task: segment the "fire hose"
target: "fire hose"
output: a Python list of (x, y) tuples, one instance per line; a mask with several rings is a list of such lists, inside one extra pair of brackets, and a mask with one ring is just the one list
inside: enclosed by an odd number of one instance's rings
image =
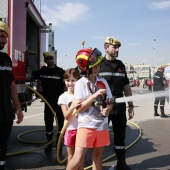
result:
[[(65, 123), (61, 131), (57, 145), (57, 161), (61, 164), (62, 164), (66, 161), (66, 157), (62, 160), (61, 161), (60, 152), (61, 142), (65, 131), (69, 123), (73, 117), (78, 111), (75, 108), (74, 111), (73, 111), (71, 119), (69, 121), (65, 121)], [(113, 104), (115, 107), (116, 102), (114, 101), (116, 101), (116, 97), (114, 97), (110, 99), (108, 99), (104, 98), (104, 99), (100, 96), (99, 98), (94, 101), (92, 105), (97, 107), (101, 106), (106, 107), (107, 104)], [(142, 134), (142, 132), (139, 126), (134, 123), (128, 121), (128, 123), (129, 123), (135, 126), (139, 129), (139, 134), (135, 141), (133, 142), (124, 149), (126, 149), (130, 148), (133, 145), (139, 140)], [(102, 162), (106, 162), (108, 160), (114, 157), (115, 156), (117, 155), (115, 154), (112, 155), (102, 160)], [(89, 166), (85, 168), (83, 169), (86, 170), (87, 170), (93, 167), (91, 166), (93, 165)]]
[[(66, 120), (60, 134), (57, 145), (57, 161), (61, 164), (62, 164), (66, 161), (66, 157), (62, 160), (61, 161), (60, 152), (61, 142), (64, 135), (64, 133), (69, 123), (72, 119), (74, 116), (78, 111), (79, 110), (75, 109), (74, 110), (71, 117), (69, 121)], [(107, 100), (105, 96), (103, 100), (102, 96), (101, 96), (95, 100), (92, 105), (97, 107), (101, 106), (106, 107), (107, 104), (115, 104), (115, 98), (108, 99)]]
[[(44, 97), (40, 94), (33, 88), (28, 85), (26, 85), (26, 87), (33, 91), (36, 94), (47, 104), (51, 111), (54, 117), (56, 124), (56, 130), (55, 130), (56, 132), (53, 137), (51, 141), (41, 146), (34, 149), (22, 151), (10, 153), (7, 154), (7, 156), (11, 156), (14, 155), (27, 153), (36, 151), (37, 150), (41, 149), (47, 146), (53, 142), (55, 140), (56, 140), (59, 129), (58, 126), (58, 121), (56, 115), (54, 111), (50, 105)], [(45, 131), (42, 129), (38, 129), (40, 130), (33, 130), (25, 132), (22, 133), (17, 136), (17, 139), (22, 142), (27, 143), (41, 143), (39, 142), (29, 142), (22, 139), (20, 137), (25, 134), (34, 132), (39, 131)]]
[[(12, 156), (14, 155), (28, 153), (36, 151), (45, 147), (52, 143), (56, 139), (58, 132), (58, 121), (56, 115), (54, 111), (50, 105), (42, 95), (40, 94), (34, 89), (28, 85), (27, 86), (26, 84), (27, 88), (31, 89), (34, 93), (38, 95), (40, 99), (41, 99), (47, 104), (51, 111), (54, 117), (56, 124), (56, 132), (53, 137), (51, 141), (42, 146), (38, 147), (34, 149), (22, 151), (10, 153), (7, 154), (7, 156)], [(60, 152), (61, 142), (64, 135), (64, 133), (69, 123), (73, 117), (78, 111), (75, 109), (72, 114), (72, 116), (70, 120), (69, 121), (65, 121), (64, 125), (61, 131), (58, 141), (56, 149), (57, 157), (57, 161), (61, 164), (65, 163), (66, 159), (66, 157), (62, 160), (61, 161)], [(94, 101), (93, 105), (97, 107), (103, 105), (105, 106), (107, 104), (115, 104), (115, 100), (116, 98), (109, 99), (105, 100), (106, 99), (99, 98)], [(128, 121), (128, 122), (139, 129), (139, 134), (137, 138), (130, 144), (124, 149), (127, 149), (134, 145), (140, 138), (142, 134), (140, 127), (134, 123)], [(20, 137), (25, 134), (37, 131), (45, 131), (41, 129), (38, 130), (35, 130), (24, 132), (18, 135), (17, 138), (19, 141), (27, 143), (36, 143), (34, 142), (29, 142), (21, 139)], [(102, 162), (105, 162), (110, 159), (116, 156), (113, 154), (108, 157), (102, 160)], [(92, 168), (92, 164), (91, 166), (85, 167), (84, 170), (88, 170), (88, 169)], [(36, 142), (39, 143), (41, 142)]]

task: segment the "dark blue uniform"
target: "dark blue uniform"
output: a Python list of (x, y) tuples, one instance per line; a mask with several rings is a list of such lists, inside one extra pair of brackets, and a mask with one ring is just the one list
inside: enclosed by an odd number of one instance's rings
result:
[[(153, 76), (153, 91), (155, 92), (160, 91), (164, 91), (165, 89), (165, 84), (162, 82), (167, 80), (165, 78), (163, 72), (157, 71)], [(164, 113), (165, 97), (163, 96), (161, 97), (155, 97), (154, 106), (154, 114), (155, 116), (159, 116), (159, 114), (157, 112), (159, 102), (160, 104), (161, 117), (167, 117)]]
[(165, 89), (165, 83), (164, 85), (163, 81), (166, 80), (164, 75), (163, 72), (157, 71), (153, 76), (153, 91), (164, 91)]
[(12, 128), (14, 117), (15, 119), (15, 114), (12, 108), (11, 97), (11, 85), (14, 79), (14, 77), (12, 73), (12, 63), (10, 57), (5, 53), (0, 52), (0, 165), (1, 165), (5, 164), (7, 148), (7, 142), (9, 138)]
[[(109, 85), (112, 92), (112, 95), (116, 97), (123, 97), (124, 95), (123, 93), (125, 84), (126, 85), (129, 84), (129, 79), (127, 78), (127, 74), (125, 70), (125, 65), (121, 62), (123, 61), (119, 60), (115, 59), (116, 60), (110, 61), (108, 60), (104, 57), (101, 63), (101, 66), (99, 76), (100, 76), (106, 79)], [(114, 139), (115, 151), (117, 155), (117, 156), (121, 155), (125, 153), (125, 144), (126, 124), (127, 120), (126, 115), (126, 104), (124, 103), (119, 103), (115, 105), (109, 115), (109, 122), (112, 121), (112, 126), (114, 134)]]
[[(65, 85), (63, 79), (64, 70), (61, 68), (56, 66), (53, 68), (49, 68), (45, 66), (40, 69), (40, 70), (33, 72), (33, 78), (35, 79), (39, 79), (41, 82), (43, 92), (43, 96), (49, 103), (56, 113), (59, 125), (59, 130), (61, 130), (63, 126), (64, 121), (64, 117), (60, 106), (57, 104), (58, 100), (58, 98), (64, 91), (64, 87)], [(45, 104), (44, 117), (46, 128), (46, 133), (50, 134), (51, 133), (53, 132), (53, 126), (54, 118), (52, 113), (47, 104)]]

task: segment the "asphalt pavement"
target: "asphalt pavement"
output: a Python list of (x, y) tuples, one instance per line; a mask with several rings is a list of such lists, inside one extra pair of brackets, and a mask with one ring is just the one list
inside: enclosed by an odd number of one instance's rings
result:
[[(142, 95), (142, 99), (138, 100), (134, 100), (135, 109), (135, 117), (131, 120), (128, 121), (127, 126), (126, 144), (129, 148), (127, 150), (126, 154), (127, 160), (126, 158), (127, 163), (131, 168), (133, 170), (170, 170), (170, 118), (154, 117), (154, 111), (153, 106), (154, 100), (153, 93), (148, 91), (148, 89), (143, 89), (141, 85), (140, 87), (132, 87), (133, 96), (137, 96)], [(45, 141), (45, 137), (43, 117), (43, 107), (44, 103), (37, 99), (32, 105), (28, 107), (28, 110), (25, 114), (25, 118), (22, 124), (18, 125), (14, 123), (13, 129), (10, 137), (8, 151), (7, 163), (6, 170), (29, 170), (33, 169), (38, 170), (54, 170), (58, 169), (65, 170), (65, 165), (58, 164), (56, 157), (56, 152), (55, 141), (53, 144), (53, 148), (52, 153), (48, 155), (44, 153), (44, 147), (38, 150), (33, 152), (28, 152), (31, 150), (44, 145), (39, 143), (39, 141)], [(110, 126), (110, 130), (111, 146), (106, 147), (103, 155), (103, 159), (107, 161), (103, 163), (103, 170), (115, 170), (116, 161), (116, 157), (114, 156), (113, 143), (113, 133)], [(85, 161), (85, 166), (90, 168), (91, 162), (91, 150), (88, 151)], [(165, 107), (165, 113), (170, 116), (170, 106), (166, 100)], [(65, 148), (63, 148), (62, 157), (65, 157), (66, 152)], [(19, 153), (25, 151), (30, 153)], [(149, 94), (152, 97), (148, 97)], [(20, 139), (19, 141), (17, 137)]]

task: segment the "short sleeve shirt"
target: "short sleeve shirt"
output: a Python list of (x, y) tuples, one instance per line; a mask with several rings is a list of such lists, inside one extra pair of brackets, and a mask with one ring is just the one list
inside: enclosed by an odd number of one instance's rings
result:
[[(100, 112), (100, 107), (91, 106), (84, 112), (79, 114), (78, 119), (78, 128), (82, 128), (80, 127), (86, 128), (90, 128), (95, 129), (99, 131), (108, 129), (108, 117), (103, 117)], [(75, 85), (74, 96), (75, 94), (75, 99), (82, 99), (83, 101), (85, 100), (92, 95), (91, 91), (90, 91), (88, 86), (89, 80), (85, 77), (83, 77), (77, 81)], [(102, 78), (97, 78), (95, 85), (92, 84), (90, 85), (92, 90), (93, 92), (93, 90), (96, 85), (97, 81), (100, 81), (104, 83), (106, 87), (106, 90), (107, 98), (112, 98), (112, 95), (109, 87), (106, 80)]]
[(127, 75), (126, 71), (125, 66), (121, 60), (118, 60), (116, 59), (112, 61), (107, 60), (105, 56), (102, 60), (101, 65), (99, 76), (100, 76), (106, 79), (111, 89), (113, 95), (119, 97), (123, 97), (124, 86), (130, 83), (128, 78)]
[(160, 91), (164, 90), (165, 85), (164, 85), (163, 81), (166, 80), (164, 74), (162, 72), (158, 71), (153, 75), (153, 91)]
[[(62, 105), (62, 104), (67, 106), (68, 109), (70, 107), (68, 106), (69, 104), (70, 103), (74, 100), (74, 95), (73, 94), (69, 94), (66, 92), (63, 93), (63, 94), (59, 96), (58, 103), (58, 105)], [(78, 125), (78, 120), (77, 116), (73, 116), (73, 117), (69, 123), (67, 127), (67, 130), (72, 130), (77, 129)]]
[(64, 92), (64, 87), (65, 85), (63, 79), (64, 70), (61, 68), (56, 66), (53, 68), (49, 68), (45, 66), (40, 69), (40, 70), (33, 72), (33, 77), (34, 79), (38, 79), (42, 82), (41, 83), (43, 91), (43, 95), (45, 98), (46, 99), (51, 102), (55, 102), (58, 101), (58, 97)]
[(11, 85), (14, 80), (14, 77), (12, 73), (12, 63), (10, 57), (5, 53), (0, 52), (0, 122), (6, 122), (11, 121), (13, 120), (15, 115), (14, 114), (12, 109), (11, 96)]

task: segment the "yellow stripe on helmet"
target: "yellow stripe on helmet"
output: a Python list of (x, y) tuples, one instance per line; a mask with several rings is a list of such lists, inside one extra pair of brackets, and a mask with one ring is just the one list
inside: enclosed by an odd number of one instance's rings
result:
[(77, 59), (82, 58), (86, 60), (88, 60), (88, 56), (83, 55), (79, 55), (75, 58)]

